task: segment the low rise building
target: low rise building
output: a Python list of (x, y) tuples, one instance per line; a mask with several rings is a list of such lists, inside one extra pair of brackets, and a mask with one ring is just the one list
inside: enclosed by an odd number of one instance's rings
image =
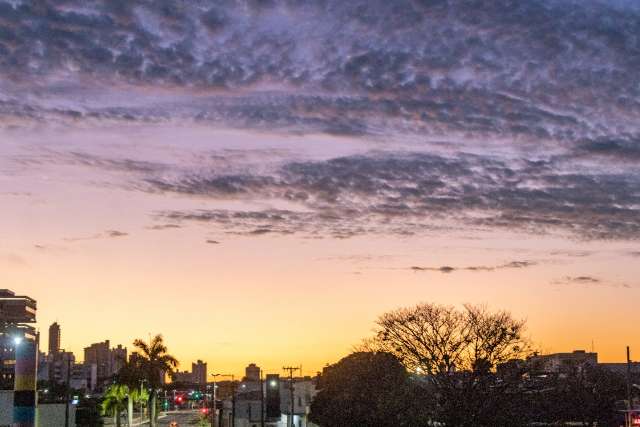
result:
[(587, 352), (583, 350), (576, 350), (570, 353), (557, 353), (542, 355), (537, 355), (529, 357), (527, 361), (529, 365), (534, 371), (546, 373), (561, 373), (576, 369), (581, 369), (587, 366), (596, 366), (598, 363), (598, 355), (594, 352)]

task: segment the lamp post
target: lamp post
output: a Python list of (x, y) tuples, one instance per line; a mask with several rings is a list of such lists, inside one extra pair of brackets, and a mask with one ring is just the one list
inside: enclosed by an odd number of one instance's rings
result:
[(261, 423), (261, 427), (265, 427), (265, 418), (264, 403), (263, 372), (261, 368), (260, 370), (260, 387), (261, 407), (261, 415), (260, 419)]

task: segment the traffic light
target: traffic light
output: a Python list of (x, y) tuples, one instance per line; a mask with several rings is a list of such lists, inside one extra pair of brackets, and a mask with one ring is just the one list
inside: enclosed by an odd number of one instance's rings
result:
[(201, 408), (200, 412), (204, 415), (208, 415), (209, 413), (209, 409), (207, 408)]
[(175, 399), (176, 404), (182, 404), (184, 401), (184, 397), (181, 395), (177, 395), (176, 394)]
[(281, 417), (280, 404), (280, 379), (278, 374), (266, 374), (266, 386), (265, 384), (266, 391), (265, 395), (266, 403), (266, 414), (267, 418), (273, 419)]

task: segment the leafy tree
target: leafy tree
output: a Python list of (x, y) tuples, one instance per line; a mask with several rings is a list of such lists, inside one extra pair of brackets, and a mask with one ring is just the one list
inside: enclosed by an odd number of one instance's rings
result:
[(139, 338), (134, 341), (134, 345), (138, 350), (137, 355), (134, 359), (138, 365), (140, 370), (143, 374), (151, 389), (149, 397), (149, 405), (150, 409), (149, 414), (151, 427), (155, 427), (157, 423), (157, 391), (162, 384), (162, 378), (166, 375), (172, 375), (175, 369), (179, 364), (176, 358), (167, 353), (167, 348), (164, 342), (162, 335), (155, 335), (148, 344)]
[(126, 407), (126, 402), (129, 391), (127, 386), (119, 384), (112, 384), (106, 391), (101, 406), (102, 414), (106, 416), (113, 416), (117, 427), (121, 427), (121, 413)]
[(345, 357), (337, 363), (326, 368), (319, 381), (319, 392), (312, 402), (310, 420), (321, 426), (344, 427), (350, 426), (371, 427), (413, 426), (425, 424), (418, 419), (420, 411), (416, 409), (420, 400), (417, 388), (411, 381), (405, 368), (396, 357), (388, 353), (358, 352)]

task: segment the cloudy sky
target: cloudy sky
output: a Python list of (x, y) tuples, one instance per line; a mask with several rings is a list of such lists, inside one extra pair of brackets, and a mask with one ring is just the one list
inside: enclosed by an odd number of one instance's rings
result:
[(302, 364), (308, 374), (334, 361), (370, 333), (374, 319), (386, 310), (426, 301), (448, 304), (483, 303), (527, 319), (531, 336), (544, 352), (596, 347), (603, 360), (622, 360), (625, 345), (640, 346), (636, 330), (640, 274), (640, 7), (635, 0), (192, 0), (0, 0), (0, 283), (38, 299), (41, 329), (56, 319), (63, 325), (63, 345), (79, 353), (86, 344), (109, 338), (116, 344), (161, 331), (184, 364), (203, 357), (219, 371), (238, 370), (251, 361), (277, 372), (284, 363)]

